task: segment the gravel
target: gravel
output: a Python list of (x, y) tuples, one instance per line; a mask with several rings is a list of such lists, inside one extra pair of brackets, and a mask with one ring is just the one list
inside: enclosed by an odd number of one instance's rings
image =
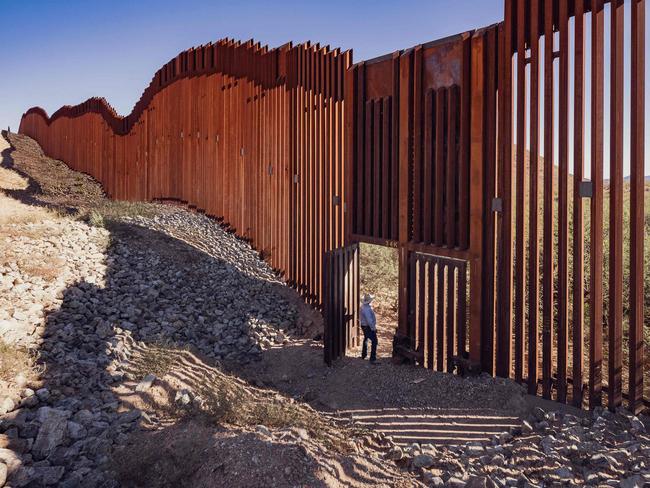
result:
[[(39, 358), (40, 384), (24, 385), (18, 377), (11, 382), (10, 395), (0, 397), (0, 438), (5, 446), (0, 454), (0, 477), (7, 476), (12, 487), (33, 486), (118, 486), (110, 471), (110, 453), (148, 420), (136, 409), (121, 415), (121, 406), (111, 389), (129, 379), (129, 347), (124, 338), (169, 347), (188, 348), (217, 365), (220, 361), (233, 367), (258, 360), (264, 350), (287, 342), (296, 329), (297, 306), (288, 299), (286, 287), (251, 247), (206, 217), (177, 207), (161, 207), (161, 215), (154, 218), (124, 218), (103, 228), (66, 218), (3, 226), (2, 247), (12, 249), (15, 256), (32, 256), (46, 266), (48, 257), (57, 256), (45, 277), (36, 275), (29, 267), (7, 259), (0, 263), (0, 338), (5, 342), (31, 350)], [(145, 376), (137, 390), (145, 392), (156, 382), (153, 371)], [(176, 403), (186, 407), (192, 401), (188, 392), (180, 391)], [(192, 236), (201, 236), (200, 244), (191, 243)]]

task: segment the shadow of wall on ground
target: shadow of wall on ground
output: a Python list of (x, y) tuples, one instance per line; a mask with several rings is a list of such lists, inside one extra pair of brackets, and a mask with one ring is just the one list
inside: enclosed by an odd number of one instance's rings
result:
[[(248, 362), (258, 354), (238, 349), (240, 345), (255, 350), (254, 330), (247, 327), (251, 320), (260, 320), (259, 297), (265, 295), (280, 303), (286, 301), (276, 288), (283, 285), (261, 281), (238, 271), (230, 263), (216, 259), (179, 240), (160, 232), (125, 223), (109, 223), (110, 242), (105, 253), (105, 284), (97, 284), (84, 281), (72, 284), (63, 291), (61, 306), (46, 313), (44, 336), (38, 352), (43, 369), (41, 386), (49, 391), (47, 399), (13, 416), (11, 425), (17, 427), (17, 437), (7, 447), (23, 455), (25, 439), (33, 438), (38, 449), (31, 451), (32, 461), (40, 467), (72, 466), (72, 472), (109, 465), (111, 449), (127, 444), (139, 425), (146, 429), (172, 429), (171, 434), (155, 433), (153, 439), (179, 438), (179, 429), (175, 424), (187, 414), (176, 407), (178, 391), (172, 385), (157, 381), (156, 388), (134, 393), (135, 388), (148, 373), (164, 376), (165, 360), (158, 355), (130, 365), (132, 343), (143, 352), (149, 347), (192, 352), (202, 362), (188, 366), (181, 383), (189, 389), (204, 387), (211, 368), (236, 372), (240, 364)], [(44, 446), (37, 438), (38, 427), (47, 421), (48, 413), (40, 407), (47, 407), (66, 412), (67, 419), (83, 426), (83, 437), (75, 440), (68, 436), (60, 445)], [(226, 311), (236, 305), (240, 324), (227, 326), (243, 332), (226, 347), (212, 331), (216, 321), (202, 315), (205, 310)], [(192, 295), (193, 299), (209, 300), (209, 304), (199, 312), (195, 302), (186, 298), (188, 287), (201, 287), (216, 275), (226, 275), (238, 284), (238, 289), (227, 295)], [(190, 455), (177, 453), (175, 458), (167, 460), (176, 467), (168, 471), (168, 476), (190, 476), (199, 467)], [(80, 486), (111, 486), (98, 471), (79, 476)], [(210, 347), (226, 352), (230, 346), (239, 352), (233, 358), (224, 353), (222, 362), (209, 353)], [(168, 484), (159, 478), (160, 486), (192, 486), (188, 479), (173, 478)], [(151, 415), (132, 414), (154, 405), (158, 411)], [(158, 266), (153, 265), (142, 256), (160, 261)], [(131, 480), (136, 486), (142, 477), (134, 476)], [(169, 407), (169, 418), (161, 405)], [(70, 471), (60, 481), (70, 478)]]

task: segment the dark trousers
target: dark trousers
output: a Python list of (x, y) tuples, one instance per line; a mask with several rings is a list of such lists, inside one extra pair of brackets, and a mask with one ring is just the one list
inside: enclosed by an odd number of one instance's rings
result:
[(376, 330), (373, 330), (366, 326), (362, 326), (362, 328), (364, 335), (362, 347), (362, 359), (365, 359), (367, 355), (367, 341), (370, 340), (371, 342), (371, 346), (370, 361), (376, 361), (376, 355), (378, 342)]

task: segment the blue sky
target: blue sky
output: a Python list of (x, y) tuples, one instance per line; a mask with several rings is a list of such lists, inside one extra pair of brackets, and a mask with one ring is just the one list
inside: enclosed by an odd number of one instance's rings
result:
[(503, 0), (348, 1), (332, 0), (321, 2), (279, 0), (266, 2), (256, 0), (211, 2), (203, 0), (86, 1), (0, 0), (3, 19), (0, 29), (0, 45), (3, 49), (0, 79), (0, 127), (17, 129), (22, 113), (31, 106), (40, 105), (50, 114), (62, 105), (79, 103), (92, 96), (103, 96), (122, 114), (128, 114), (157, 69), (181, 50), (224, 37), (243, 39), (254, 38), (262, 43), (277, 46), (289, 41), (300, 42), (309, 40), (353, 50), (355, 62), (503, 20)]
[[(0, 45), (3, 49), (0, 77), (0, 127), (17, 129), (22, 113), (31, 106), (41, 106), (50, 114), (64, 104), (77, 104), (93, 96), (103, 96), (123, 115), (128, 114), (157, 69), (182, 50), (225, 37), (247, 40), (251, 38), (273, 47), (291, 40), (298, 43), (309, 40), (353, 50), (355, 62), (497, 22), (503, 20), (503, 0), (396, 0), (314, 2), (287, 0), (264, 1), (150, 0), (67, 0), (0, 0), (3, 21), (0, 25)], [(609, 79), (605, 77), (605, 177), (609, 177)], [(625, 92), (625, 173), (629, 174), (629, 92)], [(629, 86), (629, 42), (630, 8), (626, 1), (626, 85)], [(590, 129), (586, 124), (586, 165), (588, 169)], [(646, 144), (646, 174), (650, 174), (650, 144)], [(609, 38), (606, 34), (605, 59), (608, 70)], [(650, 53), (650, 29), (646, 29), (646, 49)], [(646, 98), (646, 113), (650, 113), (650, 91)], [(570, 169), (573, 173), (572, 142), (570, 142)], [(609, 25), (609, 7), (606, 7), (605, 25)], [(650, 141), (650, 122), (645, 133)], [(587, 121), (590, 115), (590, 107), (587, 101)], [(590, 20), (585, 27), (590, 35)], [(587, 44), (587, 58), (591, 55)]]

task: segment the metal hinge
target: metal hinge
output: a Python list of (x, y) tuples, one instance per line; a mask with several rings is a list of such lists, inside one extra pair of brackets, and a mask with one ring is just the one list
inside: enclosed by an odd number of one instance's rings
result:
[(293, 182), (296, 184), (299, 183), (299, 174), (294, 174), (293, 178)]
[(337, 206), (341, 204), (341, 197), (338, 195), (334, 195), (333, 198), (333, 205)]
[(269, 176), (272, 176), (273, 174), (273, 167), (270, 163), (268, 166), (268, 172)]

